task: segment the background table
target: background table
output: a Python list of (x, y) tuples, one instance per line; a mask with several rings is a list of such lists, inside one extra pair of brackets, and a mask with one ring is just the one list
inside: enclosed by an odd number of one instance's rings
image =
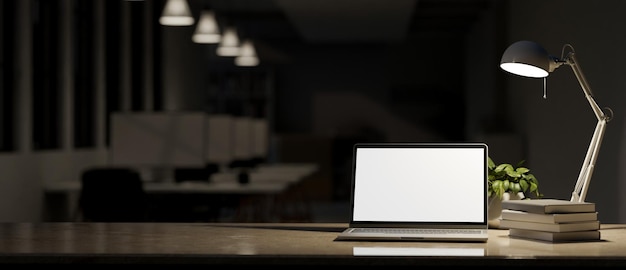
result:
[[(218, 208), (225, 208), (218, 205), (223, 202), (226, 208), (238, 207), (241, 203), (244, 207), (236, 209), (239, 220), (247, 221), (251, 220), (260, 221), (268, 221), (270, 212), (278, 212), (275, 202), (279, 196), (291, 188), (301, 183), (302, 180), (316, 172), (318, 168), (317, 164), (305, 163), (277, 163), (275, 164), (262, 164), (255, 168), (248, 171), (249, 177), (249, 183), (239, 183), (238, 178), (239, 171), (235, 170), (213, 174), (207, 181), (187, 181), (178, 183), (172, 180), (161, 182), (146, 181), (142, 184), (144, 190), (158, 207), (166, 207), (173, 202), (193, 201), (203, 202), (205, 198), (211, 200), (210, 204)], [(80, 221), (76, 219), (77, 204), (81, 187), (81, 181), (74, 180), (70, 181), (46, 183), (44, 192), (46, 201), (45, 216), (44, 221), (57, 222)], [(164, 217), (165, 221), (180, 221), (185, 222), (190, 220), (176, 218)], [(205, 204), (194, 207), (205, 207)], [(152, 212), (159, 212), (159, 208)], [(216, 219), (216, 216), (209, 219)], [(307, 202), (298, 202), (302, 204)]]

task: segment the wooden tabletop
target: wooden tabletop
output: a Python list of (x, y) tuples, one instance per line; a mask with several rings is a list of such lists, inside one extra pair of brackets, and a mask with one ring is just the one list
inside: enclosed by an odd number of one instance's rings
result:
[(601, 225), (601, 241), (569, 243), (555, 243), (509, 238), (507, 230), (490, 230), (489, 240), (485, 243), (409, 242), (367, 242), (335, 241), (337, 234), (347, 226), (342, 223), (0, 223), (0, 264), (43, 263), (74, 264), (97, 263), (151, 264), (160, 263), (172, 264), (257, 265), (333, 265), (337, 264), (360, 265), (482, 265), (504, 266), (509, 265), (592, 266), (626, 266), (626, 225), (616, 224)]

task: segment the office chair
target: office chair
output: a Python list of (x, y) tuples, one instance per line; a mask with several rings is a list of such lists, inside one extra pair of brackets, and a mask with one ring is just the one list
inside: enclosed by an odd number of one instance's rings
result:
[(101, 168), (90, 168), (83, 172), (81, 178), (81, 188), (78, 205), (80, 220), (88, 222), (136, 222), (147, 221), (147, 196), (143, 188), (143, 184), (139, 173), (129, 168), (112, 168), (105, 167)]

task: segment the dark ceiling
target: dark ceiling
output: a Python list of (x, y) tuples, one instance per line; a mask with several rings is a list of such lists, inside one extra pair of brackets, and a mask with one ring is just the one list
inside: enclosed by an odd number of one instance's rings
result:
[(220, 21), (234, 24), (251, 38), (265, 40), (298, 40), (311, 43), (322, 43), (389, 42), (400, 41), (408, 36), (435, 35), (457, 35), (464, 32), (472, 22), (493, 4), (493, 0), (297, 0), (188, 0), (195, 14), (205, 7), (213, 8)]

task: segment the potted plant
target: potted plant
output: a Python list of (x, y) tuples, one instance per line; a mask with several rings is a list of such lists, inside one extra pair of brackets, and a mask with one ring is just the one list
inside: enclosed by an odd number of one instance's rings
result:
[(498, 228), (501, 215), (501, 203), (503, 200), (520, 199), (527, 199), (531, 197), (540, 198), (543, 196), (539, 190), (537, 178), (533, 175), (527, 167), (522, 166), (525, 161), (523, 160), (519, 162), (514, 166), (507, 163), (497, 164), (488, 156), (488, 188), (489, 206), (488, 217), (490, 228)]
[(519, 162), (514, 166), (507, 163), (496, 165), (490, 157), (488, 157), (488, 196), (495, 196), (501, 199), (503, 198), (504, 194), (509, 193), (517, 194), (521, 192), (524, 198), (533, 195), (538, 198), (542, 196), (538, 188), (538, 182), (535, 176), (530, 173), (530, 169), (522, 166), (525, 161), (523, 160)]

